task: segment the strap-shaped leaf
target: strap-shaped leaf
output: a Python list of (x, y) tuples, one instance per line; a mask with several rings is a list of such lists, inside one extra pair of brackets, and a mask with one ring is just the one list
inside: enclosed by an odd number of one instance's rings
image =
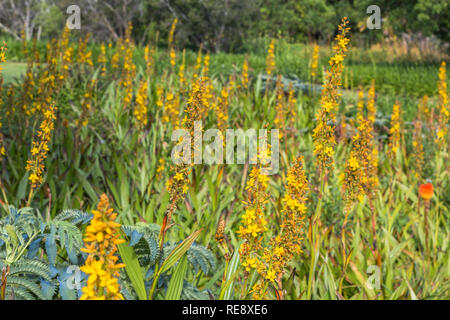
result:
[(182, 291), (184, 282), (184, 280), (187, 270), (187, 257), (188, 256), (184, 255), (179, 262), (174, 271), (170, 280), (170, 281), (166, 295), (166, 300), (179, 300), (181, 296)]
[(171, 252), (167, 258), (162, 265), (158, 272), (160, 275), (169, 269), (183, 256), (200, 234), (201, 230), (198, 230), (188, 237), (181, 243), (171, 251)]
[(125, 264), (125, 268), (128, 275), (130, 279), (134, 289), (140, 300), (147, 300), (147, 295), (144, 282), (143, 274), (138, 259), (134, 250), (128, 243), (123, 243), (118, 245), (118, 248), (122, 259)]
[(239, 250), (236, 249), (233, 254), (232, 258), (228, 264), (226, 270), (225, 279), (226, 280), (222, 282), (221, 292), (220, 290), (219, 300), (230, 300), (232, 297), (234, 288), (233, 285), (234, 280), (238, 272), (238, 269), (240, 257), (239, 254)]

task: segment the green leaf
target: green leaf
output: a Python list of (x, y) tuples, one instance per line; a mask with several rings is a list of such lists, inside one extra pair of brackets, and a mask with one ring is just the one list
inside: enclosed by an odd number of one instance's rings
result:
[(185, 276), (187, 271), (187, 257), (188, 256), (184, 255), (180, 262), (179, 262), (172, 275), (166, 295), (166, 300), (178, 300), (180, 299), (183, 287), (184, 279)]
[(161, 274), (171, 268), (187, 251), (200, 234), (201, 230), (198, 230), (188, 237), (181, 243), (176, 247), (174, 248), (162, 265), (158, 273)]
[(134, 289), (140, 300), (147, 300), (147, 295), (145, 287), (143, 274), (137, 257), (135, 253), (133, 248), (126, 243), (118, 244), (118, 248), (122, 259), (125, 264), (125, 269), (130, 279)]
[(77, 175), (82, 185), (84, 190), (88, 195), (91, 199), (93, 203), (98, 203), (99, 199), (98, 199), (97, 195), (92, 186), (88, 181), (84, 172), (81, 170), (77, 168)]
[(228, 300), (232, 299), (232, 297), (234, 289), (233, 285), (234, 279), (238, 273), (239, 260), (239, 253), (237, 249), (236, 249), (227, 267), (224, 281), (222, 283), (221, 289), (219, 297), (219, 300)]
[(16, 196), (18, 201), (24, 199), (25, 197), (28, 184), (28, 179), (29, 175), (27, 172), (22, 178), (20, 181)]

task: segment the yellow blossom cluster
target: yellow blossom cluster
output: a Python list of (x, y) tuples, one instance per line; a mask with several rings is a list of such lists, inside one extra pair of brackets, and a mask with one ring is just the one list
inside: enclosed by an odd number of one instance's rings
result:
[(79, 127), (83, 126), (83, 127), (87, 126), (89, 120), (88, 117), (89, 113), (92, 108), (93, 95), (95, 91), (96, 81), (97, 80), (92, 79), (88, 84), (83, 97), (81, 105), (81, 113), (79, 119), (76, 120), (76, 125)]
[[(167, 181), (166, 188), (170, 196), (170, 204), (165, 214), (167, 218), (168, 224), (171, 220), (172, 214), (176, 210), (178, 201), (181, 198), (186, 194), (189, 188), (189, 175), (192, 169), (192, 164), (181, 163), (177, 165), (171, 178)], [(204, 110), (204, 103), (205, 85), (201, 76), (192, 84), (192, 87), (185, 111), (185, 115), (182, 121), (183, 128), (190, 133), (190, 137), (194, 137), (194, 122), (202, 119), (202, 110)], [(191, 150), (195, 149), (195, 139), (191, 139)], [(161, 233), (165, 232), (163, 229)]]
[[(6, 110), (6, 114), (8, 117), (15, 113), (16, 109), (15, 108), (14, 99), (15, 93), (14, 88), (11, 84), (8, 89), (7, 94), (8, 104), (7, 102), (8, 109)], [(3, 78), (2, 79), (3, 81)]]
[(314, 80), (315, 77), (316, 79), (318, 66), (319, 54), (319, 47), (318, 45), (314, 45), (313, 52), (313, 54), (311, 62), (311, 76)]
[(174, 38), (175, 28), (176, 30), (176, 25), (178, 22), (178, 18), (175, 18), (173, 22), (169, 33), (168, 42), (169, 47), (170, 51), (170, 63), (173, 69), (175, 67), (176, 59), (176, 54), (173, 42)]
[(168, 91), (164, 99), (163, 106), (164, 104), (164, 112), (162, 118), (162, 122), (166, 123), (170, 122), (175, 130), (179, 129), (180, 123), (179, 115), (180, 113), (180, 97), (179, 95), (172, 92)]
[(284, 89), (283, 85), (281, 75), (278, 75), (276, 85), (276, 104), (275, 108), (276, 112), (276, 116), (274, 122), (275, 126), (280, 129), (279, 137), (280, 139), (283, 137), (283, 133), (285, 129), (285, 118), (286, 120), (285, 109)]
[(136, 67), (133, 61), (134, 50), (134, 46), (131, 40), (131, 36), (132, 26), (130, 22), (126, 30), (126, 31), (124, 44), (119, 49), (123, 52), (123, 63), (120, 84), (125, 91), (123, 101), (123, 107), (125, 108), (129, 106), (132, 100), (133, 92), (133, 81), (136, 76)]
[(370, 168), (374, 165), (373, 158), (373, 134), (371, 128), (371, 124), (368, 119), (362, 118), (357, 132), (353, 138), (351, 152), (345, 166), (345, 170), (342, 177), (343, 183), (344, 201), (346, 205), (346, 213), (348, 211), (356, 200), (363, 201), (365, 195), (368, 195), (371, 191), (370, 186), (376, 182), (370, 179), (377, 179), (376, 175), (372, 176), (373, 172), (373, 168)]
[[(2, 133), (0, 131), (0, 162), (6, 153), (6, 150), (4, 144), (4, 138)], [(4, 43), (4, 45), (0, 47), (0, 72), (1, 74), (2, 66), (1, 68), (1, 63), (5, 62), (6, 60), (5, 53), (6, 49), (6, 45)], [(2, 95), (3, 79), (0, 74), (0, 106), (3, 102), (1, 101), (2, 99)], [(0, 130), (2, 127), (2, 119), (0, 115)]]
[(339, 28), (339, 33), (335, 39), (336, 44), (333, 48), (335, 54), (329, 59), (330, 69), (326, 73), (325, 79), (321, 95), (321, 106), (316, 114), (316, 126), (313, 132), (314, 146), (314, 154), (316, 155), (319, 167), (321, 172), (333, 165), (334, 147), (336, 143), (334, 132), (334, 124), (336, 120), (336, 114), (339, 94), (338, 90), (341, 85), (341, 76), (343, 69), (343, 62), (349, 41), (347, 35), (349, 31), (347, 18), (344, 17)]
[(420, 100), (418, 106), (418, 120), (422, 122), (423, 123), (428, 123), (429, 127), (432, 128), (433, 126), (434, 119), (432, 114), (431, 109), (429, 106), (429, 99), (428, 95), (424, 95)]
[(239, 250), (240, 258), (241, 262), (244, 267), (247, 275), (251, 269), (258, 269), (265, 268), (259, 256), (258, 252), (263, 249), (262, 242), (264, 233), (267, 229), (267, 222), (264, 216), (264, 212), (265, 204), (268, 200), (268, 196), (266, 192), (268, 184), (269, 178), (268, 176), (263, 174), (259, 165), (255, 165), (249, 175), (246, 187), (247, 193), (247, 199), (244, 203), (245, 207), (245, 212), (241, 218), (241, 224), (237, 232), (239, 238), (244, 240)]
[(375, 92), (375, 80), (372, 80), (371, 82), (371, 86), (368, 92), (367, 111), (367, 115), (368, 119), (372, 125), (372, 127), (374, 123), (376, 118), (376, 110), (375, 101), (376, 97)]
[(5, 58), (7, 48), (6, 45), (6, 43), (4, 43), (0, 48), (0, 73), (2, 70), (1, 62), (2, 63), (6, 61), (6, 56)]
[(102, 43), (100, 47), (100, 53), (97, 60), (101, 67), (101, 75), (104, 76), (106, 75), (106, 66), (107, 60), (106, 51), (106, 47), (104, 43)]
[(393, 106), (393, 110), (392, 112), (389, 133), (389, 141), (388, 145), (389, 147), (388, 152), (390, 159), (394, 159), (400, 147), (401, 133), (401, 107), (400, 102), (396, 101)]
[(146, 126), (148, 122), (147, 115), (148, 91), (148, 86), (147, 81), (143, 80), (140, 84), (139, 87), (138, 92), (136, 96), (136, 105), (133, 113), (135, 117), (135, 118), (138, 128), (142, 128)]
[(222, 141), (223, 145), (225, 145), (225, 140), (224, 135), (228, 126), (228, 113), (229, 99), (230, 83), (222, 88), (220, 98), (219, 96), (215, 105), (215, 111), (217, 119), (217, 127), (219, 131), (220, 138)]
[(413, 165), (415, 170), (415, 174), (419, 181), (421, 180), (424, 163), (424, 151), (422, 133), (422, 122), (418, 120), (416, 120), (415, 122), (414, 120), (413, 142), (412, 141), (413, 147), (413, 160), (414, 158)]
[(272, 39), (269, 45), (268, 52), (266, 60), (266, 72), (270, 77), (271, 75), (275, 69), (276, 65), (275, 60), (275, 41), (276, 40)]
[(179, 78), (179, 90), (182, 94), (184, 92), (186, 84), (185, 71), (185, 50), (183, 50), (183, 53), (182, 62), (179, 68), (178, 74)]
[(73, 48), (69, 46), (69, 43), (70, 29), (66, 26), (61, 37), (59, 45), (59, 54), (62, 55), (61, 70), (59, 77), (60, 82), (61, 81), (67, 79), (69, 72), (70, 65), (72, 64), (74, 54), (74, 50)]
[(295, 119), (297, 115), (297, 111), (296, 109), (297, 105), (297, 100), (295, 95), (296, 93), (294, 89), (293, 84), (292, 82), (289, 83), (288, 92), (288, 99), (287, 106), (288, 104), (287, 111), (292, 127), (295, 122)]
[(207, 53), (204, 58), (203, 62), (203, 66), (202, 73), (203, 77), (206, 78), (208, 77), (210, 62), (210, 55)]
[(147, 45), (144, 50), (144, 58), (146, 66), (146, 71), (148, 75), (152, 75), (153, 73), (154, 68), (154, 64), (155, 48), (152, 46), (151, 48)]
[(164, 172), (165, 166), (165, 160), (164, 158), (160, 158), (158, 161), (159, 163), (157, 168), (156, 169), (156, 173), (158, 177), (161, 177), (163, 172)]
[(83, 294), (80, 299), (83, 300), (122, 300), (124, 299), (120, 291), (118, 280), (119, 275), (118, 270), (126, 265), (122, 263), (117, 263), (119, 258), (116, 254), (117, 250), (117, 245), (123, 243), (124, 239), (119, 239), (120, 224), (115, 222), (117, 215), (110, 206), (108, 198), (105, 194), (102, 194), (97, 209), (92, 211), (94, 216), (86, 230), (84, 239), (85, 247), (80, 250), (89, 254), (81, 270), (88, 275), (87, 285), (82, 288)]
[(241, 84), (244, 89), (248, 89), (249, 80), (249, 76), (248, 71), (249, 73), (249, 66), (247, 57), (244, 61), (242, 69)]
[(31, 186), (31, 190), (33, 190), (41, 184), (43, 179), (42, 175), (45, 168), (44, 161), (46, 159), (49, 148), (49, 144), (51, 140), (51, 134), (54, 129), (54, 121), (56, 118), (55, 111), (56, 113), (56, 107), (52, 103), (44, 112), (44, 118), (37, 133), (37, 139), (32, 141), (31, 159), (27, 160), (26, 170), (30, 172), (29, 179)]
[(346, 163), (344, 172), (341, 178), (343, 181), (343, 191), (344, 195), (343, 197), (345, 205), (345, 212), (349, 212), (353, 204), (356, 200), (363, 201), (365, 193), (363, 182), (364, 176), (364, 169), (360, 163), (357, 156), (355, 151), (352, 150), (349, 158)]
[(378, 147), (375, 138), (374, 139), (375, 133), (376, 105), (375, 102), (375, 82), (373, 79), (368, 93), (367, 114), (368, 125), (367, 130), (367, 137), (369, 137), (368, 145), (369, 149), (367, 161), (366, 174), (368, 180), (366, 186), (366, 193), (371, 200), (374, 197), (379, 185), (378, 170)]
[(361, 87), (358, 91), (357, 104), (357, 108), (356, 123), (359, 125), (364, 118), (364, 93)]
[(87, 50), (87, 44), (89, 40), (90, 36), (90, 33), (86, 33), (86, 35), (84, 38), (80, 38), (78, 50), (78, 54), (77, 59), (78, 63), (82, 64), (86, 64), (90, 66), (91, 68), (93, 65), (92, 56), (92, 52)]
[(20, 97), (23, 111), (28, 116), (35, 113), (36, 109), (34, 106), (34, 92), (35, 84), (33, 72), (33, 63), (31, 59), (27, 64), (27, 70), (25, 74), (24, 81), (22, 87), (23, 93)]
[[(120, 51), (118, 50), (116, 50), (112, 56), (110, 61), (112, 70), (116, 71), (115, 72), (119, 69), (120, 55)], [(118, 41), (118, 45), (120, 40), (121, 42), (121, 40), (120, 38)]]
[(262, 260), (258, 271), (262, 277), (252, 289), (253, 298), (265, 298), (267, 285), (264, 283), (267, 281), (272, 282), (276, 281), (280, 283), (286, 267), (291, 260), (302, 252), (302, 247), (304, 219), (307, 209), (306, 205), (309, 188), (305, 174), (303, 157), (299, 156), (295, 160), (291, 168), (288, 170), (285, 187), (286, 191), (282, 199), (281, 220), (281, 226), (279, 234), (271, 239), (268, 247), (263, 249)]
[(438, 126), (436, 136), (436, 143), (442, 148), (448, 148), (448, 138), (447, 140), (448, 132), (448, 125), (450, 117), (450, 112), (449, 107), (447, 86), (446, 77), (446, 63), (444, 60), (441, 64), (439, 71), (438, 93), (439, 97), (439, 113)]
[(196, 65), (194, 66), (194, 70), (193, 79), (194, 81), (198, 76), (201, 70), (202, 66), (202, 46), (201, 44), (196, 58)]

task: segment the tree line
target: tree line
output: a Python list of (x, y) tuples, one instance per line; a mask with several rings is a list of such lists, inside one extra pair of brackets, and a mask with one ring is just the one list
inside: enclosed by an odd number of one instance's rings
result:
[[(67, 7), (74, 4), (79, 5), (81, 12), (81, 26), (83, 31), (91, 33), (95, 39), (102, 41), (122, 37), (129, 21), (133, 22), (133, 38), (137, 43), (155, 42), (165, 44), (173, 19), (178, 19), (175, 43), (181, 47), (196, 49), (201, 45), (212, 52), (241, 50), (248, 39), (264, 36), (273, 37), (282, 37), (291, 41), (320, 41), (327, 42), (331, 40), (335, 27), (343, 16), (349, 17), (352, 29), (358, 31), (355, 35), (357, 41), (370, 42), (379, 40), (387, 35), (416, 34), (433, 37), (445, 43), (450, 42), (449, 29), (450, 19), (448, 0), (352, 0), (181, 0), (0, 0), (0, 33), (19, 39), (23, 36), (27, 39), (35, 38), (43, 40), (54, 37), (60, 33), (68, 16), (66, 12)], [(366, 11), (367, 7), (374, 4), (380, 7), (382, 26), (380, 30), (369, 30), (365, 24), (369, 15)]]

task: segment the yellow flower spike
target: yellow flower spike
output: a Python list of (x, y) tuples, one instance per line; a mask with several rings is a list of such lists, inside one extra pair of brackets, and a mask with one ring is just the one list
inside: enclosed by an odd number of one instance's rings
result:
[(147, 81), (141, 81), (136, 98), (136, 105), (133, 113), (135, 117), (136, 124), (138, 128), (138, 129), (142, 129), (146, 126), (148, 122), (147, 115), (147, 110), (148, 98), (147, 87), (148, 89)]
[(42, 175), (44, 167), (44, 160), (46, 159), (49, 149), (48, 145), (51, 139), (51, 134), (54, 128), (54, 124), (56, 108), (52, 103), (44, 113), (44, 119), (40, 125), (40, 129), (36, 135), (39, 141), (33, 141), (32, 144), (33, 146), (31, 151), (32, 157), (27, 161), (26, 170), (30, 173), (29, 180), (31, 183), (31, 190), (30, 194), (35, 189), (41, 184), (43, 179)]
[(271, 75), (275, 69), (275, 41), (276, 40), (272, 39), (269, 45), (268, 52), (266, 60), (266, 73), (269, 75)]
[[(117, 264), (118, 258), (115, 254), (117, 251), (117, 245), (125, 241), (119, 238), (120, 225), (114, 221), (118, 215), (109, 206), (109, 201), (107, 196), (102, 194), (97, 209), (92, 211), (94, 216), (86, 230), (85, 239), (85, 248), (80, 249), (84, 252), (89, 253), (84, 266), (80, 269), (89, 276), (86, 286), (82, 288), (83, 295), (80, 300), (94, 300), (98, 299), (115, 300), (123, 300), (123, 296), (119, 293), (118, 274), (117, 270), (124, 267), (124, 264)], [(105, 240), (107, 238), (112, 241)]]
[(447, 62), (443, 61), (439, 69), (438, 82), (438, 88), (439, 102), (438, 107), (439, 111), (438, 126), (436, 133), (436, 137), (435, 142), (443, 149), (448, 148), (448, 143), (447, 139), (448, 131), (448, 125), (450, 117), (449, 105), (448, 98), (448, 92), (446, 78), (446, 63)]
[(313, 54), (311, 62), (311, 76), (314, 80), (316, 78), (317, 74), (318, 65), (319, 55), (319, 47), (318, 45), (314, 45), (313, 50)]
[(393, 160), (400, 146), (401, 136), (401, 107), (400, 102), (396, 101), (393, 106), (393, 108), (389, 132), (388, 154), (391, 160)]
[(349, 31), (347, 18), (343, 18), (339, 29), (339, 33), (334, 40), (340, 45), (334, 46), (335, 55), (329, 60), (330, 68), (325, 75), (325, 79), (321, 95), (321, 107), (316, 114), (316, 120), (317, 124), (313, 133), (314, 145), (314, 152), (317, 158), (317, 163), (321, 173), (333, 165), (334, 161), (333, 157), (334, 153), (334, 147), (336, 143), (334, 135), (334, 125), (327, 124), (336, 122), (336, 114), (339, 95), (338, 90), (341, 86), (341, 77), (343, 70), (343, 61), (349, 40), (346, 37)]

